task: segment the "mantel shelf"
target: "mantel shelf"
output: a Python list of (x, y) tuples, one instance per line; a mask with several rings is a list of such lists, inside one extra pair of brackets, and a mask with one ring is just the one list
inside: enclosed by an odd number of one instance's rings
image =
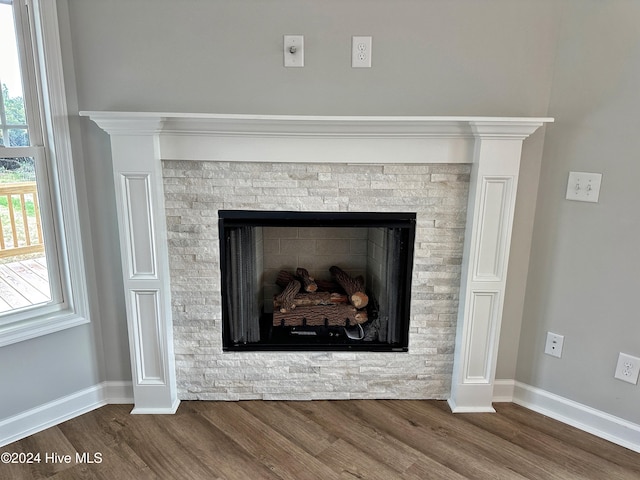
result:
[(189, 113), (98, 111), (81, 111), (80, 116), (88, 117), (110, 134), (127, 134), (132, 135), (148, 133), (170, 134), (179, 133), (196, 135), (201, 134), (231, 134), (247, 136), (258, 135), (298, 135), (321, 136), (384, 136), (399, 137), (422, 136), (429, 137), (478, 136), (478, 130), (492, 131), (494, 135), (525, 138), (542, 125), (553, 122), (553, 118), (545, 117), (424, 116), (325, 116), (303, 115), (268, 115)]
[(537, 117), (410, 116), (318, 116), (175, 113), (82, 111), (79, 115), (87, 117), (112, 136), (159, 136), (163, 158), (176, 158), (204, 161), (228, 161), (322, 163), (471, 163), (476, 138), (487, 138), (522, 141), (544, 124), (553, 122), (553, 118)]

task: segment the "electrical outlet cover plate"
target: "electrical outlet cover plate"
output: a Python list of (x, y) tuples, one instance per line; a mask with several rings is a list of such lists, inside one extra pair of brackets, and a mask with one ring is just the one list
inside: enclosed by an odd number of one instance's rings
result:
[(547, 336), (545, 346), (545, 354), (547, 354), (559, 358), (561, 358), (564, 340), (564, 336), (550, 332), (547, 332)]
[(640, 359), (624, 353), (620, 353), (617, 364), (614, 376), (617, 379), (633, 384), (637, 384), (640, 371)]
[(578, 172), (569, 172), (566, 199), (570, 200), (586, 202), (597, 203), (599, 199), (599, 194), (602, 177), (602, 174), (598, 173)]
[(352, 68), (371, 68), (372, 38), (371, 36), (352, 36)]

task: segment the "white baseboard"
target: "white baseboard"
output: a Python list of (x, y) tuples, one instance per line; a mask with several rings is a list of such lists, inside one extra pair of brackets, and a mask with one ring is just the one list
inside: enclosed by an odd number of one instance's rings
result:
[(496, 403), (513, 402), (514, 391), (515, 387), (515, 381), (510, 379), (497, 379), (494, 381), (493, 402)]
[(55, 400), (0, 421), (0, 447), (16, 441), (93, 410), (109, 403), (133, 403), (133, 394), (131, 382), (103, 382), (103, 383), (87, 388)]
[(134, 402), (132, 381), (109, 381), (102, 384), (105, 388), (106, 404), (133, 404)]
[(539, 413), (634, 451), (640, 453), (640, 426), (620, 418), (579, 403), (526, 384), (512, 380), (496, 380), (494, 390), (494, 402), (512, 402)]
[(139, 414), (146, 415), (150, 414), (157, 415), (168, 415), (175, 414), (181, 402), (179, 399), (175, 399), (171, 407), (167, 408), (142, 408), (134, 407), (130, 414), (134, 414), (132, 415)]

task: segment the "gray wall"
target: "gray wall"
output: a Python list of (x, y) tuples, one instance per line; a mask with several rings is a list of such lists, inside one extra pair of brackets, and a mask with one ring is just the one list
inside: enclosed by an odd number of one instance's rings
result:
[(93, 387), (101, 381), (100, 348), (99, 344), (93, 336), (97, 332), (90, 324), (0, 348), (0, 420), (10, 417), (89, 387)]
[[(540, 1), (402, 0), (182, 0), (69, 0), (80, 107), (86, 109), (241, 113), (431, 115), (546, 115), (551, 79), (557, 22), (557, 0)], [(301, 69), (282, 68), (282, 34), (295, 33), (305, 34), (305, 67)], [(373, 35), (373, 69), (352, 69), (350, 65), (351, 35)]]
[[(124, 110), (283, 114), (370, 115), (473, 115), (546, 116), (551, 86), (560, 8), (558, 1), (414, 1), (329, 0), (324, 2), (291, 0), (187, 1), (160, 0), (110, 1), (68, 0), (71, 40), (79, 107), (83, 110)], [(122, 317), (122, 300), (118, 292), (119, 275), (115, 237), (113, 186), (106, 180), (111, 176), (107, 136), (87, 120), (83, 121), (88, 188), (95, 200), (89, 202), (93, 226), (96, 261), (105, 290), (101, 289), (101, 313), (107, 317), (104, 334), (107, 377), (116, 380), (127, 374), (126, 335)], [(514, 377), (523, 296), (539, 167), (544, 131), (525, 143), (526, 164), (523, 170), (523, 193), (519, 198), (520, 257), (511, 269), (511, 275), (520, 279), (512, 301), (514, 311), (504, 329), (509, 340), (498, 373), (503, 378)], [(305, 67), (299, 70), (282, 68), (282, 34), (298, 33), (305, 34)], [(350, 68), (350, 40), (352, 35), (373, 35), (373, 69)]]
[[(639, 178), (638, 135), (633, 129), (640, 101), (639, 3), (633, 0), (343, 0), (108, 0), (62, 0), (60, 11), (68, 10), (70, 26), (65, 51), (68, 76), (76, 75), (77, 101), (70, 110), (122, 110), (284, 114), (556, 116), (556, 122), (526, 141), (509, 274), (514, 281), (507, 292), (498, 377), (513, 378), (639, 423), (637, 405), (640, 388), (611, 379), (618, 350), (640, 355), (638, 314), (631, 301), (637, 290), (639, 216), (632, 207), (640, 200), (632, 182)], [(104, 358), (102, 380), (126, 380), (130, 373), (119, 265), (108, 137), (86, 119), (75, 120), (83, 135), (78, 147), (84, 152), (90, 240), (94, 253)], [(69, 347), (90, 358), (93, 338), (81, 329), (0, 350), (0, 361), (23, 356), (45, 344), (52, 353)], [(604, 172), (601, 203), (593, 205), (564, 201), (565, 180), (570, 169)], [(281, 49), (282, 34), (305, 34), (305, 69), (283, 69)], [(373, 35), (373, 69), (350, 69), (350, 36)], [(562, 360), (540, 354), (547, 329), (567, 336)], [(44, 375), (46, 368), (35, 361), (22, 373)], [(4, 376), (3, 382), (17, 387), (18, 378)], [(64, 378), (65, 389), (77, 388)]]
[[(640, 190), (636, 187), (640, 174), (638, 120), (640, 109), (640, 1), (592, 1), (574, 3), (564, 16), (558, 51), (549, 114), (556, 117), (556, 124), (547, 128), (540, 182), (516, 379), (640, 424), (640, 387), (612, 379), (619, 351), (640, 357), (640, 319), (636, 302), (640, 287)], [(569, 170), (603, 172), (599, 204), (565, 201), (567, 174)], [(562, 360), (542, 354), (545, 332), (549, 330), (566, 336)]]

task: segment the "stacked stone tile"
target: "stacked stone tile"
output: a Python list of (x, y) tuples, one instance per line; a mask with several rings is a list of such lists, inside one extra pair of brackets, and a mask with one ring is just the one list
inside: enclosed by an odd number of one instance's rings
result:
[[(447, 398), (450, 388), (470, 166), (465, 164), (409, 165), (405, 164), (371, 165), (163, 161), (163, 166), (170, 260), (173, 323), (179, 393), (181, 399), (225, 400), (254, 399), (291, 399), (296, 400), (382, 398)], [(417, 213), (417, 223), (412, 290), (409, 352), (222, 352), (220, 284), (217, 214), (218, 209), (321, 211), (408, 211)]]

